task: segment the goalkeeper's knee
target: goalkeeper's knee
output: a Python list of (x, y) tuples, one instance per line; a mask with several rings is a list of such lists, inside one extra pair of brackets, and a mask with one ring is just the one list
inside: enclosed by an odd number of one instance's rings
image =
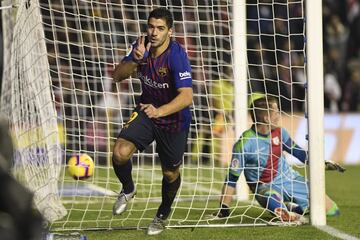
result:
[(268, 210), (273, 211), (277, 208), (281, 208), (286, 209), (286, 207), (283, 203), (281, 195), (278, 192), (270, 190), (267, 190), (260, 192), (260, 196), (257, 197), (257, 199), (260, 205), (265, 208), (270, 209)]

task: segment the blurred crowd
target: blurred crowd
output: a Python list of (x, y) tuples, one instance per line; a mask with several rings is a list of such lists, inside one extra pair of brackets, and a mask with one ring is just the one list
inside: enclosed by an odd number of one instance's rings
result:
[(356, 111), (360, 111), (360, 26), (360, 6), (358, 0), (348, 0), (344, 1), (330, 0), (323, 0), (323, 26), (324, 48), (324, 83), (326, 108), (331, 112), (346, 111), (352, 112)]
[[(301, 1), (293, 1), (287, 6), (280, 4), (269, 5), (270, 1), (261, 1), (265, 4), (255, 5), (256, 1), (247, 0), (249, 4), (247, 9), (248, 15), (248, 56), (250, 89), (267, 92), (281, 97), (281, 108), (286, 111), (299, 111), (304, 108), (305, 88), (305, 80), (304, 61), (306, 45), (304, 38), (305, 29), (303, 20), (304, 16), (303, 5)], [(359, 0), (323, 0), (323, 13), (324, 79), (325, 110), (332, 113), (360, 111), (360, 21)]]
[[(125, 52), (126, 47), (145, 29), (146, 16), (149, 6), (139, 4), (137, 12), (133, 12), (134, 0), (123, 0), (121, 4), (111, 3), (111, 8), (106, 5), (107, 1), (101, 1), (90, 5), (85, 2), (76, 3), (71, 0), (65, 0), (64, 5), (51, 2), (51, 8), (47, 1), (40, 1), (43, 6), (42, 10), (45, 26), (50, 65), (52, 69), (52, 75), (67, 77), (74, 75), (75, 86), (69, 86), (70, 81), (64, 83), (64, 89), (93, 90), (95, 95), (103, 91), (112, 92), (118, 90), (108, 81), (99, 81), (105, 77), (110, 77), (113, 66)], [(304, 87), (305, 79), (304, 60), (306, 45), (304, 38), (305, 30), (304, 23), (304, 2), (299, 0), (289, 0), (287, 6), (283, 0), (247, 0), (248, 58), (248, 68), (249, 86), (251, 91), (262, 91), (281, 96), (282, 108), (287, 111), (298, 111), (303, 109), (305, 93)], [(360, 97), (357, 90), (360, 80), (360, 46), (360, 21), (359, 0), (323, 0), (324, 71), (325, 107), (329, 112), (350, 111), (360, 111)], [(186, 0), (182, 2), (174, 1), (168, 3), (174, 14), (176, 39), (186, 47), (193, 66), (194, 79), (202, 81), (226, 78), (231, 78), (226, 73), (231, 61), (231, 45), (229, 16), (226, 2), (211, 3), (201, 0), (195, 2)], [(206, 10), (209, 5), (219, 13), (212, 15)], [(85, 86), (81, 76), (87, 76), (91, 86)], [(206, 91), (207, 86), (198, 84), (197, 91), (201, 92)], [(73, 97), (69, 93), (68, 101), (74, 101)], [(99, 97), (92, 97), (92, 102), (96, 102)], [(187, 11), (181, 10), (184, 5)], [(130, 86), (122, 86), (125, 90)], [(136, 91), (140, 86), (134, 86)]]
[[(120, 124), (127, 120), (122, 116), (128, 116), (141, 92), (139, 79), (114, 85), (111, 76), (115, 65), (126, 53), (128, 47), (146, 28), (147, 13), (151, 10), (151, 6), (144, 1), (127, 0), (117, 1), (85, 1), (65, 0), (61, 2), (40, 0), (41, 10), (45, 33), (54, 97), (59, 117), (64, 126), (68, 149), (93, 151), (106, 157), (108, 150), (109, 136), (116, 137)], [(290, 112), (304, 111), (306, 94), (306, 53), (304, 0), (247, 0), (247, 51), (249, 92), (266, 92), (280, 97), (282, 111)], [(231, 28), (231, 16), (228, 1), (186, 0), (158, 0), (152, 2), (158, 6), (168, 6), (173, 13), (175, 38), (186, 48), (193, 69), (194, 89), (194, 114), (197, 126), (209, 127), (220, 111), (224, 116), (218, 121), (223, 121), (233, 113), (233, 104), (224, 104), (224, 97), (215, 90), (225, 83), (228, 92), (232, 92), (231, 88), (234, 84), (232, 64), (233, 60)], [(325, 106), (328, 113), (360, 111), (360, 30), (360, 19), (359, 0), (323, 0), (324, 74)]]

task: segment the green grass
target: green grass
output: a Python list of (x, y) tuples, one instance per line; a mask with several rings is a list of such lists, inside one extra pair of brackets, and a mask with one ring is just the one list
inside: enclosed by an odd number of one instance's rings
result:
[[(78, 228), (91, 227), (96, 222), (97, 227), (108, 228), (113, 228), (131, 226), (139, 226), (142, 230), (122, 230), (84, 231), (83, 233), (90, 239), (105, 239), (109, 240), (122, 238), (131, 239), (138, 239), (146, 237), (146, 239), (238, 239), (333, 239), (337, 239), (309, 225), (286, 227), (271, 226), (262, 227), (200, 228), (172, 228), (165, 231), (159, 236), (149, 237), (144, 235), (144, 228), (151, 220), (159, 203), (145, 201), (150, 192), (146, 192), (146, 182), (139, 196), (146, 203), (139, 201), (132, 204), (130, 211), (123, 216), (114, 218), (111, 214), (113, 197), (103, 197), (100, 199), (96, 199), (97, 204), (68, 204), (67, 207), (72, 209), (66, 219), (68, 221), (53, 225), (52, 227)], [(329, 196), (336, 201), (341, 210), (341, 214), (339, 217), (327, 218), (327, 224), (341, 231), (359, 238), (360, 234), (359, 224), (360, 206), (359, 200), (360, 192), (358, 178), (360, 171), (360, 166), (348, 166), (347, 171), (343, 174), (335, 172), (326, 172), (326, 191)], [(193, 220), (199, 219), (204, 212), (204, 204), (208, 210), (217, 207), (217, 201), (194, 202), (181, 202), (177, 204), (176, 209), (173, 215), (175, 221), (170, 224), (176, 224), (176, 219), (184, 219), (188, 220), (183, 224), (191, 224)], [(264, 219), (271, 219), (271, 215), (256, 208), (247, 209), (247, 215), (254, 216), (260, 216)], [(235, 217), (228, 221), (228, 223), (235, 223), (239, 221), (245, 209), (239, 208), (233, 214)], [(192, 169), (182, 174), (195, 177), (201, 174), (206, 177), (206, 173), (201, 170)], [(251, 223), (253, 219), (242, 219), (246, 223)], [(136, 219), (141, 216), (143, 219), (141, 222)], [(204, 195), (200, 190), (196, 195)], [(85, 223), (81, 223), (80, 219), (86, 219)], [(116, 188), (115, 184), (110, 189)], [(159, 189), (158, 184), (154, 188)], [(206, 180), (203, 184), (207, 185)], [(184, 192), (181, 194), (189, 194)]]
[(241, 239), (255, 240), (268, 239), (317, 239), (338, 239), (333, 237), (332, 237), (327, 234), (309, 226), (303, 226), (299, 227), (270, 227), (248, 228), (197, 228), (193, 230), (191, 229), (170, 229), (157, 236), (146, 236), (144, 231), (123, 230), (119, 231), (86, 232), (85, 233), (88, 238), (92, 240), (103, 239), (111, 240), (114, 239), (165, 239), (178, 240), (183, 239), (212, 240), (210, 239), (218, 240)]
[(350, 166), (352, 167), (347, 167), (347, 171), (343, 174), (339, 174), (335, 172), (327, 173), (326, 178), (326, 190), (329, 196), (335, 201), (336, 201), (341, 210), (341, 215), (336, 218), (327, 218), (327, 224), (342, 231), (357, 237), (360, 238), (360, 187), (359, 180), (360, 170), (360, 166)]

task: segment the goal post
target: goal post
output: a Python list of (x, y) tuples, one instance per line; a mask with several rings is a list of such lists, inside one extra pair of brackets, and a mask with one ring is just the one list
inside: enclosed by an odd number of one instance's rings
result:
[[(247, 120), (248, 118), (248, 103), (247, 105), (248, 97), (248, 89), (247, 85), (248, 80), (247, 75), (247, 49), (246, 26), (246, 18), (243, 16), (246, 16), (246, 1), (245, 0), (241, 1), (235, 1), (233, 7), (233, 29), (237, 29), (233, 33), (234, 56), (233, 63), (234, 69), (233, 67), (234, 75), (234, 90), (235, 100), (234, 104), (236, 109), (234, 113), (235, 117), (235, 136), (237, 137), (241, 136), (242, 132), (245, 131), (248, 126)], [(240, 178), (237, 185), (237, 200), (248, 200), (249, 196), (249, 189), (246, 183), (244, 174), (241, 174)]]
[[(20, 169), (25, 169), (25, 183), (36, 195), (35, 199), (42, 213), (53, 212), (48, 219), (53, 230), (118, 229), (142, 229), (152, 220), (161, 199), (161, 184), (162, 174), (155, 144), (151, 144), (144, 152), (133, 154), (133, 176), (138, 193), (122, 216), (112, 216), (112, 206), (121, 188), (111, 166), (112, 148), (119, 132), (128, 120), (141, 93), (140, 80), (132, 77), (120, 83), (114, 84), (111, 77), (115, 66), (126, 53), (131, 43), (141, 34), (145, 32), (148, 14), (153, 8), (165, 6), (174, 14), (174, 38), (184, 47), (189, 57), (192, 69), (194, 97), (191, 109), (192, 118), (187, 147), (181, 168), (182, 182), (169, 219), (169, 227), (185, 227), (291, 225), (289, 222), (280, 221), (275, 214), (262, 208), (257, 202), (254, 194), (245, 190), (246, 184), (244, 179), (231, 206), (231, 216), (225, 220), (210, 221), (205, 217), (218, 209), (221, 191), (231, 158), (231, 148), (244, 130), (253, 124), (248, 116), (248, 97), (255, 92), (261, 92), (278, 98), (281, 115), (281, 123), (294, 139), (297, 135), (298, 126), (305, 123), (309, 126), (310, 153), (311, 215), (312, 224), (322, 226), (324, 218), (322, 196), (323, 187), (321, 144), (323, 133), (319, 130), (322, 107), (318, 92), (322, 87), (322, 73), (318, 71), (321, 31), (317, 28), (305, 28), (305, 22), (318, 21), (319, 10), (318, 1), (309, 3), (305, 9), (305, 0), (287, 1), (269, 1), (237, 0), (215, 1), (199, 0), (195, 1), (159, 0), (149, 1), (123, 0), (119, 1), (87, 0), (48, 1), (44, 0), (15, 1), (2, 1), (2, 6), (13, 6), (2, 10), (6, 48), (0, 112), (9, 116), (14, 136), (19, 142), (14, 164)], [(70, 156), (87, 153), (95, 162), (95, 172), (89, 179), (75, 180), (68, 173), (66, 164)], [(307, 148), (306, 133), (300, 133), (302, 147)], [(294, 164), (308, 177), (306, 166)], [(313, 185), (313, 179), (320, 182), (318, 191)], [(320, 24), (309, 24), (318, 28)]]
[(310, 182), (310, 217), (312, 225), (321, 226), (326, 225), (325, 202), (325, 178), (324, 155), (324, 98), (323, 75), (323, 58), (322, 15), (322, 0), (318, 0), (316, 1), (309, 1), (306, 7), (307, 16), (306, 21), (312, 24), (307, 24), (307, 57), (308, 89), (308, 110), (309, 136), (309, 160)]

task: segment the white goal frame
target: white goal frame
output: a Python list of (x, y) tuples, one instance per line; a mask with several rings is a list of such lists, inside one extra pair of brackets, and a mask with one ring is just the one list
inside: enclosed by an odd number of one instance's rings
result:
[[(305, 1), (306, 23), (307, 45), (306, 43), (307, 53), (306, 62), (308, 85), (308, 96), (307, 100), (308, 110), (308, 131), (309, 133), (308, 140), (310, 183), (310, 214), (311, 224), (315, 226), (321, 226), (326, 225), (325, 200), (325, 184), (324, 151), (324, 118), (323, 61), (323, 38), (322, 34), (323, 30), (322, 21), (322, 0)], [(235, 82), (235, 107), (240, 110), (235, 112), (236, 132), (236, 136), (240, 136), (241, 132), (245, 130), (247, 125), (243, 119), (247, 119), (247, 96), (246, 55), (246, 40), (244, 41), (246, 33), (246, 19), (240, 16), (246, 16), (246, 0), (235, 1), (234, 8), (234, 28), (239, 31), (234, 31), (234, 66), (239, 66), (234, 69), (234, 78), (240, 80)], [(248, 190), (244, 178), (240, 178), (241, 184), (239, 184), (242, 190), (238, 191), (238, 199), (243, 200), (247, 198)]]
[[(304, 0), (306, 15), (306, 56), (305, 67), (307, 75), (307, 89), (306, 116), (308, 119), (308, 140), (309, 160), (310, 182), (310, 216), (311, 224), (315, 226), (321, 226), (326, 225), (325, 202), (325, 182), (324, 157), (324, 139), (323, 120), (324, 116), (323, 91), (323, 67), (322, 44), (322, 1), (318, 0), (308, 1)], [(235, 110), (235, 129), (236, 139), (248, 127), (247, 96), (247, 57), (246, 28), (246, 0), (228, 0), (234, 6), (233, 15), (233, 28), (238, 30), (233, 31), (233, 46), (234, 55), (232, 64), (234, 67)], [(240, 183), (240, 189), (237, 193), (237, 200), (242, 201), (246, 199), (249, 194), (243, 177)], [(197, 224), (191, 225), (173, 225), (169, 227), (214, 227), (239, 226), (236, 224)], [(52, 119), (52, 125), (51, 134), (57, 133), (54, 129), (54, 123), (57, 119)], [(2, 105), (10, 96), (2, 94)], [(13, 1), (14, 7), (16, 7), (24, 2), (18, 1)], [(52, 180), (59, 174), (56, 170), (51, 176)], [(64, 215), (64, 209), (58, 209), (59, 215)], [(58, 138), (55, 143), (49, 148), (59, 144), (60, 140)], [(8, 80), (5, 78), (10, 76), (4, 74), (3, 82)], [(10, 1), (3, 1), (3, 3), (10, 4)], [(3, 10), (9, 7), (10, 5), (2, 7)], [(59, 154), (54, 158), (58, 160)], [(41, 49), (46, 49), (44, 44)], [(10, 58), (7, 54), (6, 61)], [(56, 195), (54, 201), (58, 201)], [(0, 106), (0, 111), (4, 110)], [(51, 187), (56, 190), (56, 186)], [(57, 129), (58, 134), (61, 131)], [(56, 216), (50, 218), (56, 219)], [(243, 224), (240, 226), (247, 226)]]
[(306, 23), (312, 23), (310, 24), (306, 24), (307, 34), (307, 57), (308, 91), (308, 114), (309, 134), (308, 138), (309, 153), (310, 187), (310, 216), (311, 224), (315, 226), (321, 226), (326, 225), (325, 200), (325, 177), (324, 154), (324, 98), (323, 75), (323, 59), (322, 14), (322, 0), (316, 0), (312, 1), (307, 1), (306, 8), (306, 15), (307, 13)]

